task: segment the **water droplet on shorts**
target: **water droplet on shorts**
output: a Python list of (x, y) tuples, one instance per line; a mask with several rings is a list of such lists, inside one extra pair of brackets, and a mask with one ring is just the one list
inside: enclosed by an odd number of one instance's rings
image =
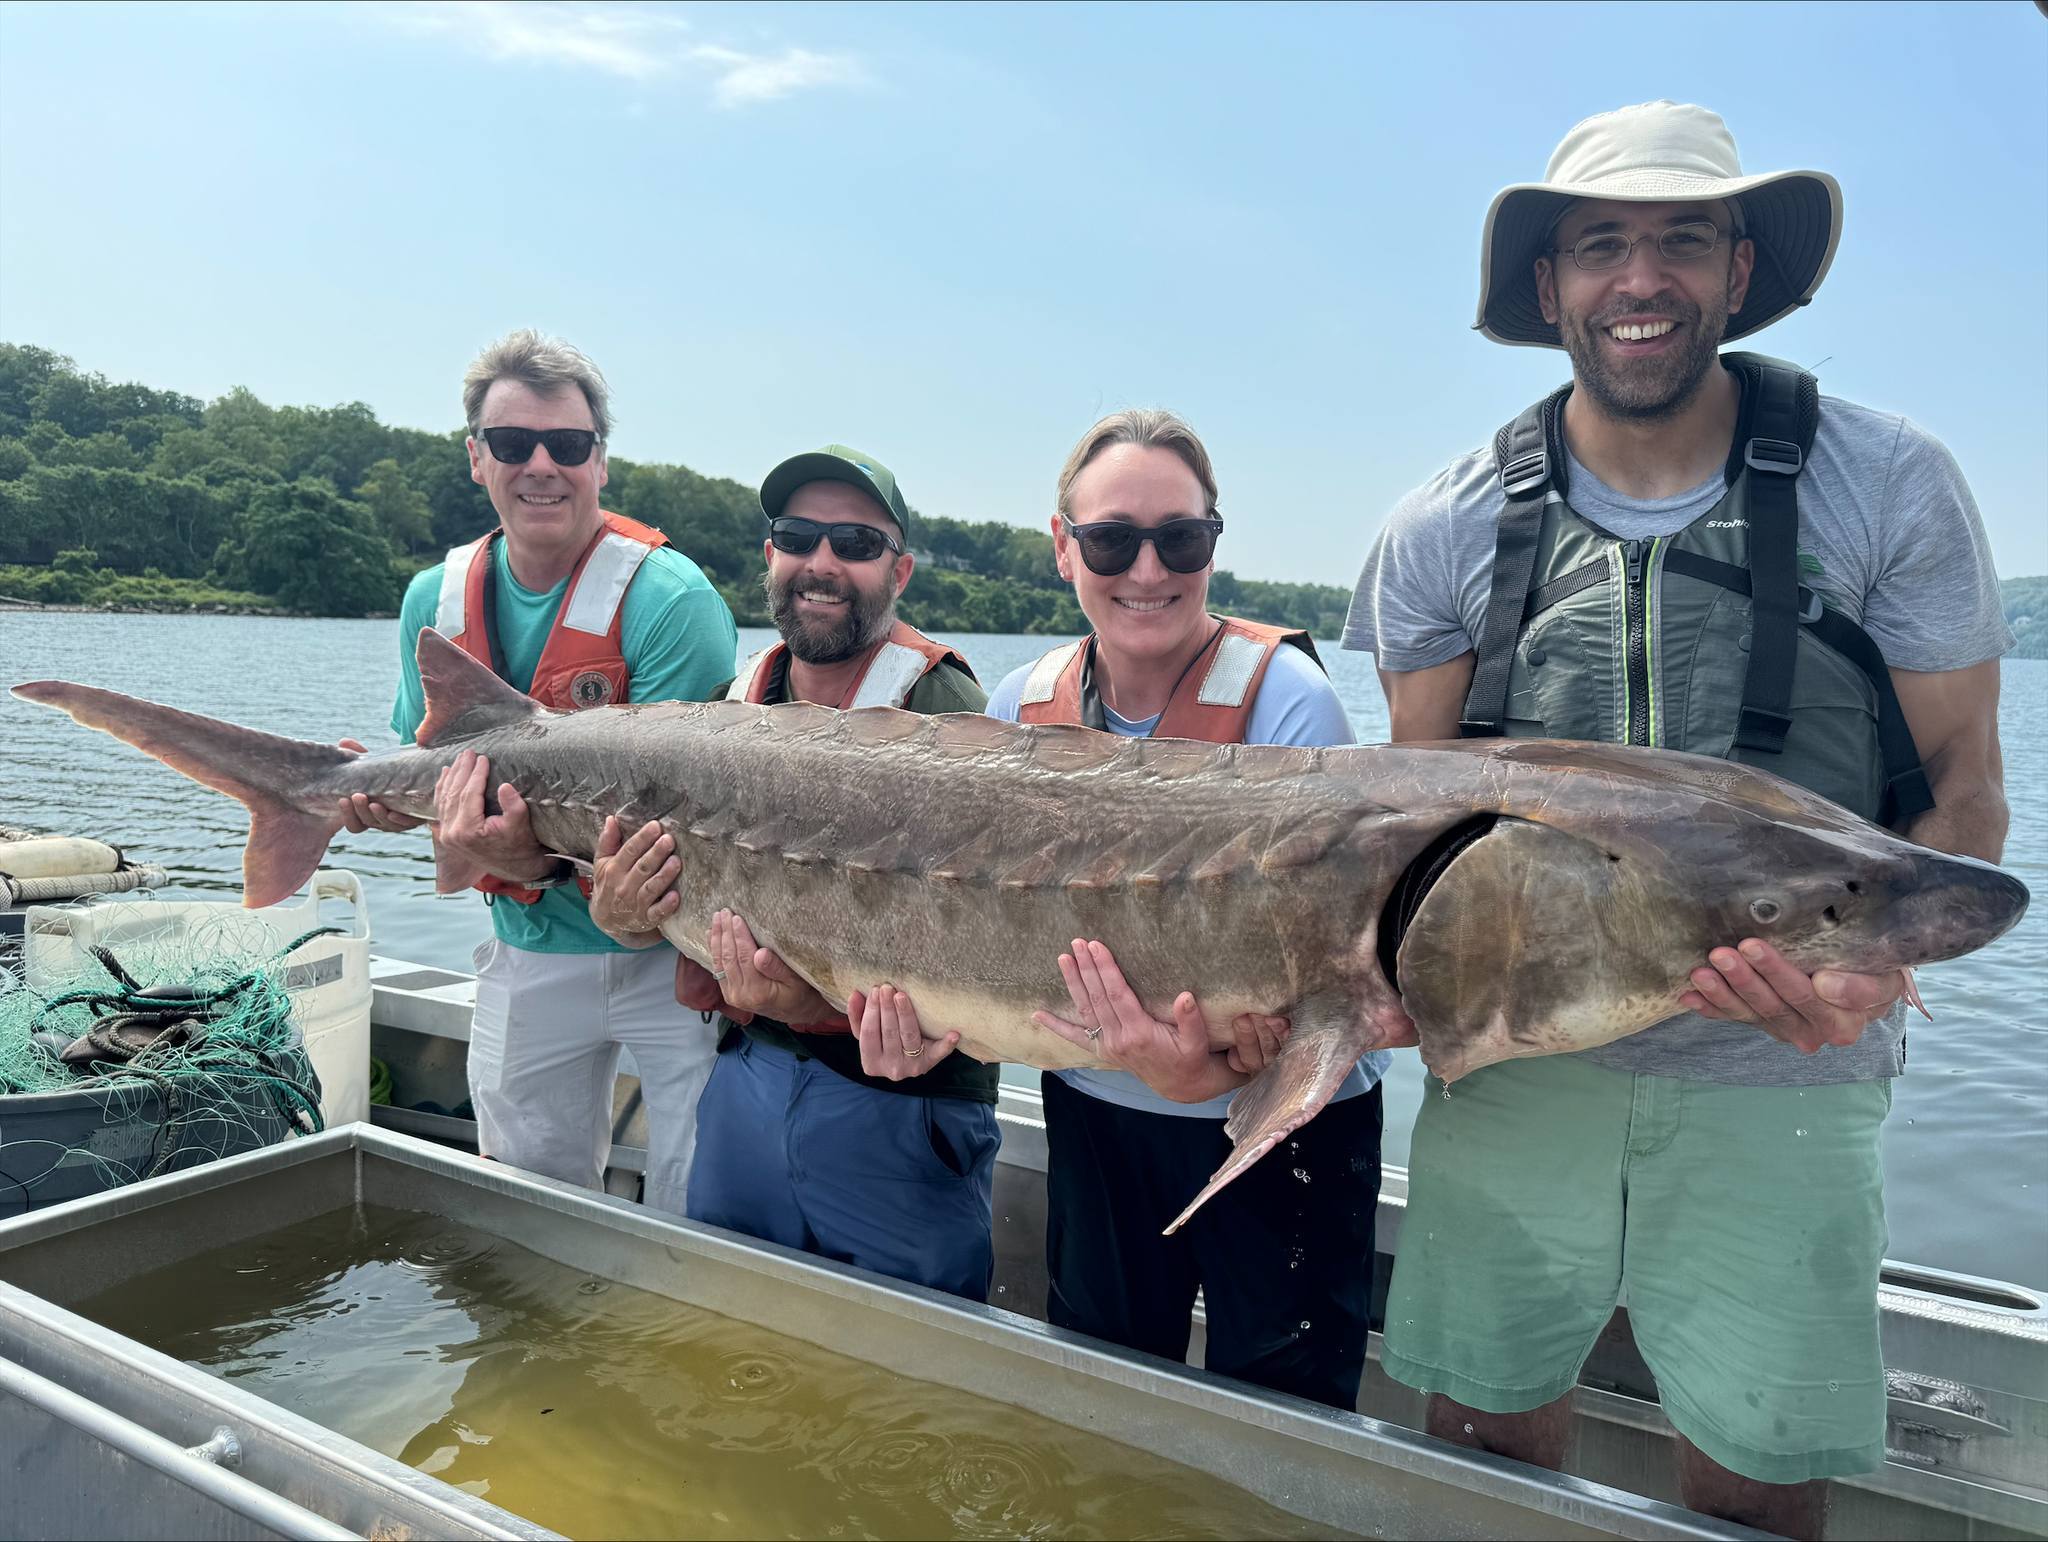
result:
[(1473, 1424), (1467, 1422), (1463, 1427), (1464, 1434), (1470, 1436), (1475, 1433)]
[(1305, 1332), (1311, 1330), (1311, 1322), (1308, 1320), (1302, 1320), (1299, 1325), (1299, 1330)]
[(1828, 1390), (1832, 1393), (1839, 1392), (1840, 1386), (1839, 1381), (1830, 1380), (1828, 1383)]
[(1310, 1182), (1310, 1175), (1304, 1168), (1297, 1167), (1292, 1170), (1293, 1177), (1298, 1181), (1305, 1184)]
[(1795, 1128), (1795, 1136), (1800, 1137), (1804, 1137), (1808, 1132), (1803, 1128)]

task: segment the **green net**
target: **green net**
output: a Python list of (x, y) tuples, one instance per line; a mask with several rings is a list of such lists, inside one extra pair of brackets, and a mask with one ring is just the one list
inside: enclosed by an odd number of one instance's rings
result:
[(98, 1190), (322, 1129), (319, 1084), (293, 1019), (284, 958), (326, 928), (317, 929), (279, 949), (270, 930), (226, 917), (222, 924), (148, 930), (90, 949), (66, 949), (29, 989), (21, 961), (0, 959), (0, 1206), (38, 1203), (37, 1188)]

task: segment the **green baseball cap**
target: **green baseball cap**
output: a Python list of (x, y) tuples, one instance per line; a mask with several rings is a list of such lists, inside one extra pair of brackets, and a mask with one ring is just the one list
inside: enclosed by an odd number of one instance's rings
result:
[(844, 445), (834, 444), (785, 459), (771, 471), (760, 486), (759, 499), (764, 515), (771, 521), (782, 514), (791, 495), (802, 485), (826, 479), (855, 487), (875, 498), (907, 539), (909, 512), (893, 472), (872, 456)]

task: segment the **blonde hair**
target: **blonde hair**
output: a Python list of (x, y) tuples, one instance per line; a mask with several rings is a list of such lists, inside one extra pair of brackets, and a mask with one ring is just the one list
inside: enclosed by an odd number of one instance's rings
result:
[(1220, 518), (1217, 487), (1209, 454), (1195, 431), (1178, 415), (1163, 409), (1133, 408), (1109, 414), (1093, 425), (1075, 446), (1062, 469), (1057, 483), (1056, 508), (1061, 515), (1069, 515), (1071, 487), (1082, 470), (1102, 451), (1113, 446), (1125, 444), (1170, 451), (1186, 464), (1204, 490), (1204, 514)]
[(463, 402), (469, 435), (478, 436), (482, 407), (490, 387), (502, 379), (522, 383), (542, 395), (552, 396), (572, 386), (580, 390), (589, 408), (598, 440), (609, 440), (609, 388), (600, 370), (586, 355), (568, 343), (530, 329), (515, 330), (485, 349), (468, 368), (463, 381)]

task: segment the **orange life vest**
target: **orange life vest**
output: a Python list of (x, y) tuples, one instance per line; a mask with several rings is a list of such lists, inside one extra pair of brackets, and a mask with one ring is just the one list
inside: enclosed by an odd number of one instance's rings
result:
[[(669, 542), (662, 531), (602, 510), (603, 526), (578, 558), (527, 692), (545, 706), (568, 712), (625, 701), (630, 684), (630, 670), (622, 651), (623, 596), (649, 553)], [(494, 561), (490, 546), (503, 532), (495, 531), (448, 552), (434, 627), (488, 668), (493, 668), (491, 589)], [(543, 893), (488, 875), (475, 887), (529, 905)]]
[[(918, 680), (948, 660), (973, 678), (972, 670), (957, 650), (933, 641), (898, 619), (886, 639), (875, 648), (864, 670), (839, 702), (824, 704), (846, 710), (871, 706), (901, 707)], [(787, 654), (787, 643), (778, 642), (748, 658), (728, 692), (726, 699), (762, 703)]]
[[(1221, 626), (1176, 687), (1152, 732), (1153, 737), (1188, 739), (1220, 744), (1243, 743), (1260, 686), (1278, 645), (1286, 644), (1300, 648), (1321, 665), (1307, 633), (1228, 617), (1218, 617)], [(1019, 720), (1026, 723), (1081, 724), (1087, 721), (1083, 688), (1095, 640), (1093, 635), (1043, 655), (1034, 665), (1021, 694)]]

